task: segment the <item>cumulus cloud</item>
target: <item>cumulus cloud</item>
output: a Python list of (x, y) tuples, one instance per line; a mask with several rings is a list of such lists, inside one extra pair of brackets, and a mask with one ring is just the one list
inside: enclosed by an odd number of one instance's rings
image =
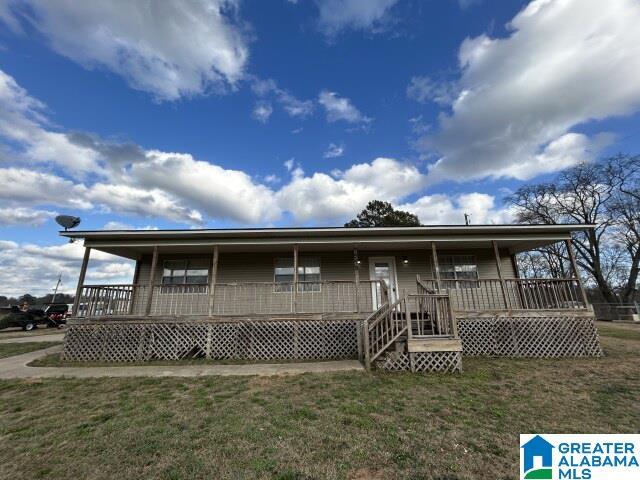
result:
[(319, 16), (318, 25), (321, 31), (330, 36), (335, 35), (346, 29), (350, 28), (356, 30), (374, 31), (380, 30), (388, 19), (390, 9), (396, 4), (398, 0), (316, 0), (316, 4), (319, 10)]
[[(44, 246), (32, 244), (20, 244), (16, 242), (0, 240), (0, 295), (17, 296), (27, 293), (42, 295), (52, 292), (59, 275), (63, 275), (60, 290), (65, 293), (74, 293), (84, 251), (83, 246), (79, 243), (66, 243), (59, 245)], [(97, 283), (131, 283), (133, 277), (134, 267), (133, 262), (125, 259), (94, 250), (92, 252), (86, 279), (86, 284)]]
[(267, 187), (253, 181), (251, 177), (242, 171), (226, 169), (210, 163), (194, 159), (191, 155), (156, 151), (148, 151), (146, 162), (131, 165), (130, 173), (141, 187), (158, 188), (184, 201), (213, 218), (234, 220), (246, 223), (254, 223), (274, 220), (279, 217), (281, 212), (273, 198), (273, 192)]
[(15, 208), (0, 208), (0, 226), (8, 226), (13, 225), (26, 226), (39, 226), (55, 216), (56, 212), (51, 211), (34, 209), (23, 207), (19, 207)]
[(425, 179), (415, 166), (399, 162), (393, 159), (377, 158), (373, 162), (354, 165), (344, 172), (338, 171), (333, 174), (316, 173), (306, 177), (300, 169), (294, 169), (291, 181), (276, 193), (276, 197), (281, 207), (292, 213), (297, 220), (304, 221), (312, 220), (337, 222), (351, 217), (364, 208), (370, 200), (377, 199), (394, 202), (423, 188)]
[(64, 165), (72, 170), (75, 176), (82, 176), (88, 172), (99, 170), (98, 162), (99, 154), (94, 150), (73, 143), (67, 135), (45, 128), (47, 122), (43, 114), (44, 106), (41, 102), (28, 95), (26, 91), (16, 83), (15, 79), (0, 70), (0, 135), (12, 143), (9, 149), (13, 150), (13, 145), (19, 145), (16, 154), (21, 155), (24, 160), (35, 163)]
[(345, 149), (343, 145), (339, 145), (332, 143), (330, 143), (323, 155), (324, 158), (336, 158), (342, 156), (344, 153)]
[(419, 218), (421, 223), (426, 225), (449, 224), (464, 224), (464, 213), (468, 214), (472, 224), (498, 224), (511, 223), (515, 216), (513, 211), (508, 207), (497, 207), (495, 197), (487, 194), (474, 192), (451, 197), (445, 194), (425, 195), (413, 202), (402, 204), (397, 208), (416, 214)]
[(614, 116), (630, 114), (640, 108), (640, 8), (640, 3), (634, 0), (621, 0), (606, 2), (595, 0), (566, 0), (562, 1), (534, 0), (515, 16), (507, 26), (510, 32), (505, 38), (495, 38), (485, 35), (466, 39), (459, 48), (460, 79), (457, 83), (458, 96), (440, 116), (438, 129), (422, 137), (418, 144), (424, 151), (440, 153), (440, 157), (430, 172), (433, 181), (445, 179), (469, 180), (474, 178), (507, 176), (524, 179), (566, 168), (580, 161), (592, 159), (606, 143), (606, 136), (591, 137), (574, 131), (576, 126)]
[(238, 0), (200, 0), (188, 2), (150, 2), (139, 0), (124, 2), (76, 2), (72, 0), (49, 2), (7, 0), (0, 14), (0, 19), (16, 32), (21, 32), (20, 23), (27, 22), (34, 26), (47, 40), (53, 50), (88, 68), (98, 67), (105, 68), (121, 76), (134, 88), (148, 92), (161, 100), (175, 100), (181, 97), (204, 94), (211, 90), (220, 92), (233, 87), (243, 76), (249, 53), (242, 23), (237, 17)]
[(115, 221), (109, 221), (103, 226), (103, 230), (158, 230), (158, 227), (153, 226), (149, 225), (138, 227), (126, 223)]
[(324, 107), (326, 114), (327, 122), (345, 121), (349, 123), (370, 123), (373, 119), (364, 115), (352, 104), (351, 100), (345, 97), (340, 97), (337, 93), (326, 90), (320, 92), (318, 99), (319, 103)]
[(301, 100), (296, 97), (287, 90), (280, 88), (275, 80), (271, 79), (260, 79), (254, 76), (251, 86), (252, 91), (258, 96), (264, 98), (271, 98), (280, 105), (289, 116), (302, 119), (307, 117), (313, 113), (314, 105), (311, 100)]
[(437, 82), (426, 76), (414, 76), (407, 87), (406, 92), (408, 98), (415, 100), (421, 103), (425, 103), (430, 100), (439, 105), (449, 105), (456, 96), (455, 85), (445, 82)]
[(252, 114), (252, 117), (256, 120), (262, 123), (266, 123), (270, 117), (273, 111), (271, 104), (267, 102), (258, 102), (254, 107)]

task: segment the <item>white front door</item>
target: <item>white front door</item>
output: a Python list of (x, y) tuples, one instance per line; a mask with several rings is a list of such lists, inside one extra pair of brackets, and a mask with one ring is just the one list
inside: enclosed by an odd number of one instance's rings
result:
[[(389, 294), (391, 303), (396, 301), (398, 297), (397, 290), (397, 282), (395, 264), (395, 257), (369, 257), (369, 272), (371, 280), (377, 280), (385, 283)], [(382, 304), (382, 293), (379, 284), (375, 283), (372, 286), (373, 307), (376, 309)]]

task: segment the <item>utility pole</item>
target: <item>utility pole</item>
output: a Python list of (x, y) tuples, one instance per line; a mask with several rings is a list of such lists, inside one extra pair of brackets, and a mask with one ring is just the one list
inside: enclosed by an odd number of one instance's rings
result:
[(466, 213), (464, 213), (465, 225), (469, 226), (470, 224), (470, 215)]
[(51, 302), (52, 304), (56, 302), (55, 301), (57, 294), (58, 289), (61, 282), (61, 275), (60, 273), (54, 290), (54, 291)]

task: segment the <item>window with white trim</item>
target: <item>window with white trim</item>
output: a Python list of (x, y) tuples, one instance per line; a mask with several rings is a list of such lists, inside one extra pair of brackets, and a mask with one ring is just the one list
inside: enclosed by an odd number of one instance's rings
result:
[[(320, 262), (318, 257), (303, 257), (298, 259), (298, 292), (319, 292), (321, 288)], [(292, 288), (292, 284), (294, 280), (294, 273), (293, 258), (289, 257), (275, 258), (274, 271), (275, 292), (290, 292)]]
[(187, 284), (190, 285), (202, 285), (208, 283), (209, 270), (207, 264), (207, 260), (203, 259), (183, 259), (179, 260), (168, 260), (164, 261), (163, 269), (162, 284), (167, 285)]
[(478, 280), (478, 276), (477, 261), (475, 255), (438, 255), (438, 262), (440, 269), (440, 276), (442, 280), (455, 280), (456, 288), (472, 288), (477, 286), (476, 280)]

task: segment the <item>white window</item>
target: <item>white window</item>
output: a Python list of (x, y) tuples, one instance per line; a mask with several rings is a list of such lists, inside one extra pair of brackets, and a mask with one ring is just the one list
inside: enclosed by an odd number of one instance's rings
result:
[(476, 257), (472, 255), (443, 255), (438, 257), (438, 262), (440, 269), (440, 276), (442, 280), (455, 280), (456, 288), (472, 288), (477, 286), (478, 274)]
[(162, 285), (198, 285), (207, 284), (209, 271), (206, 264), (208, 260), (201, 259), (197, 260), (168, 260), (164, 262)]
[[(318, 258), (308, 257), (298, 258), (298, 292), (319, 292), (321, 287), (320, 283), (321, 279), (320, 272), (320, 263)], [(294, 275), (293, 258), (289, 257), (275, 258), (274, 274), (275, 288), (275, 292), (290, 292), (292, 288), (292, 284), (294, 280)]]

